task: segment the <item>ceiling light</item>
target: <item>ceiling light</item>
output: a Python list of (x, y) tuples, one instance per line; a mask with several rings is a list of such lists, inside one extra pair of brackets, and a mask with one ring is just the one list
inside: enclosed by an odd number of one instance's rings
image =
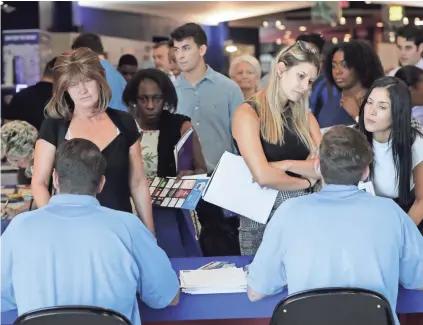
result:
[(307, 29), (307, 27), (305, 26), (300, 26), (299, 29), (300, 31), (305, 32)]
[(286, 26), (284, 25), (279, 25), (276, 27), (280, 30), (285, 30), (286, 28)]
[(362, 25), (362, 18), (360, 17), (356, 17), (356, 24), (360, 25), (361, 23)]
[(335, 44), (339, 43), (338, 42), (338, 39), (335, 37), (332, 38), (332, 43)]
[(268, 26), (268, 22), (267, 21), (263, 21), (263, 27), (267, 28)]
[(340, 23), (341, 25), (345, 25), (346, 23), (346, 18), (345, 17), (341, 17), (340, 19)]
[(390, 37), (389, 35), (389, 40), (391, 43), (395, 43), (395, 36), (391, 35)]
[(337, 25), (338, 24), (334, 21), (333, 21), (330, 23), (331, 27), (336, 27)]
[(376, 25), (377, 27), (382, 28), (384, 26), (383, 22), (378, 22)]
[(409, 20), (408, 17), (403, 17), (403, 23), (404, 25), (408, 25), (409, 24)]
[(236, 52), (238, 50), (236, 46), (234, 45), (228, 45), (229, 46), (226, 46), (225, 50), (227, 50), (225, 51), (229, 53), (233, 53)]
[(280, 26), (281, 25), (281, 21), (279, 20), (278, 19), (275, 23), (276, 26)]
[(277, 38), (276, 40), (276, 44), (279, 45), (283, 44), (282, 43), (282, 42), (281, 38)]
[(414, 24), (417, 25), (421, 24), (420, 23), (420, 18), (416, 17), (414, 20)]
[(371, 1), (365, 1), (366, 4), (371, 4)]

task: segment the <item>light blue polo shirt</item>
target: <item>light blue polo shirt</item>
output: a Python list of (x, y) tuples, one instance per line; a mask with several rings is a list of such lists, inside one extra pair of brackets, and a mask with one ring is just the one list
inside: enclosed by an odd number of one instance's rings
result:
[(179, 281), (164, 251), (158, 247), (155, 238), (135, 215), (102, 207), (94, 197), (81, 195), (70, 195), (64, 194), (52, 197), (48, 205), (40, 209), (19, 215), (14, 218), (2, 236), (1, 269), (1, 312), (18, 309), (18, 315), (40, 308), (63, 305), (88, 305), (112, 309), (124, 315), (135, 325), (141, 324), (136, 295), (137, 291), (144, 303), (153, 308), (164, 308), (172, 301), (179, 289)]
[(248, 284), (253, 291), (260, 294), (271, 295), (281, 292), (286, 284), (290, 295), (305, 290), (326, 287), (358, 287), (375, 291), (384, 295), (389, 301), (393, 311), (395, 312), (399, 283), (407, 289), (423, 288), (423, 238), (410, 217), (406, 214), (390, 199), (372, 196), (354, 186), (327, 185), (320, 192), (288, 200), (279, 207), (267, 225), (262, 243), (249, 269)]
[(239, 87), (235, 82), (214, 70), (208, 66), (204, 77), (198, 84), (193, 87), (184, 77), (183, 72), (174, 82), (178, 98), (178, 105), (177, 109), (178, 113), (190, 117), (193, 126), (199, 136), (202, 149), (206, 161), (208, 172), (212, 172), (225, 151), (235, 153), (235, 149), (232, 134), (232, 120), (233, 114), (236, 108), (243, 103), (244, 99), (242, 92)]
[(112, 66), (108, 60), (104, 59), (100, 61), (102, 66), (105, 70), (107, 82), (111, 89), (112, 95), (109, 105), (111, 108), (123, 111), (127, 111), (127, 108), (123, 102), (122, 95), (127, 83), (123, 76)]

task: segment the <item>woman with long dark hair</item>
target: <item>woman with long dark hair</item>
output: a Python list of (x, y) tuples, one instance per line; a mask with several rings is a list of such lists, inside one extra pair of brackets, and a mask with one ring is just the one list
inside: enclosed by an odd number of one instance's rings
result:
[(359, 121), (359, 127), (373, 147), (374, 155), (374, 163), (372, 167), (371, 177), (375, 190), (376, 195), (392, 198), (407, 212), (422, 231), (423, 209), (423, 136), (419, 129), (413, 126), (411, 122), (411, 113), (412, 105), (410, 92), (407, 85), (401, 80), (393, 77), (384, 77), (375, 81), (363, 102), (362, 111)]

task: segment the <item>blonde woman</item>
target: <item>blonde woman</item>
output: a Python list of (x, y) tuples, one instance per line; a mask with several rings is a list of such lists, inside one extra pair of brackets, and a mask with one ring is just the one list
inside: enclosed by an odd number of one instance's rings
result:
[[(315, 48), (302, 41), (297, 41), (294, 45), (281, 51), (276, 58), (269, 76), (269, 82), (266, 87), (236, 109), (232, 124), (233, 136), (239, 151), (249, 168), (255, 180), (260, 186), (275, 189), (280, 192), (275, 203), (271, 216), (279, 205), (284, 201), (290, 198), (308, 194), (312, 189), (319, 177), (315, 170), (315, 162), (312, 157), (321, 140), (320, 128), (316, 120), (305, 105), (305, 100), (308, 95), (308, 91), (319, 72), (319, 56)], [(260, 224), (241, 216), (239, 234), (241, 251), (242, 255), (255, 255), (263, 236), (265, 225)]]
[(261, 67), (259, 61), (254, 57), (250, 55), (242, 55), (233, 59), (230, 66), (229, 71), (230, 78), (238, 84), (242, 91), (245, 99), (251, 98), (257, 91), (261, 76)]
[(128, 113), (108, 108), (111, 92), (105, 77), (105, 71), (101, 64), (97, 54), (86, 48), (79, 48), (58, 57), (55, 64), (53, 78), (54, 78), (53, 95), (46, 108), (47, 116), (41, 127), (38, 140), (35, 147), (34, 166), (32, 181), (32, 188), (35, 202), (38, 208), (47, 204), (50, 198), (50, 185), (56, 148), (64, 141), (76, 138), (81, 138), (89, 140), (98, 146), (107, 162), (107, 166), (105, 174), (106, 182), (102, 192), (97, 195), (97, 199), (102, 206), (121, 211), (132, 212), (130, 197), (132, 197), (139, 216), (149, 230), (154, 233), (151, 202), (148, 186), (148, 181), (144, 175), (139, 134), (135, 120)]

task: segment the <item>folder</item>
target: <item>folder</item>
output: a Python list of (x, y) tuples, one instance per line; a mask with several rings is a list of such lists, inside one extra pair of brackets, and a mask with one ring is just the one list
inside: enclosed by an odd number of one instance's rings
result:
[(251, 173), (243, 158), (226, 151), (221, 158), (203, 194), (203, 199), (208, 202), (248, 218), (262, 224), (266, 224), (278, 194), (277, 190), (265, 188), (261, 188), (257, 183), (253, 182), (253, 178)]

